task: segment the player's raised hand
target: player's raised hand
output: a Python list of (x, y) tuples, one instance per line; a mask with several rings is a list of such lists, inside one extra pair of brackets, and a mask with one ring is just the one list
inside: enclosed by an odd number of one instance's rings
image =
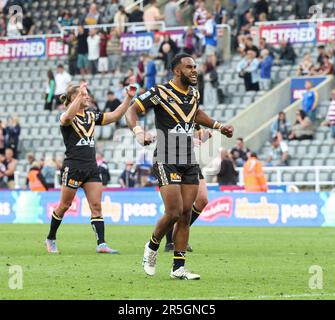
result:
[(79, 94), (83, 96), (84, 96), (88, 95), (87, 86), (88, 84), (86, 82), (82, 82), (84, 83), (80, 84), (79, 90)]
[(129, 97), (132, 98), (136, 95), (137, 87), (133, 85), (129, 85), (126, 89), (126, 91)]
[(145, 132), (143, 131), (136, 134), (136, 139), (140, 145), (141, 144), (143, 146), (150, 145), (155, 140), (154, 136), (152, 136), (149, 132)]
[(221, 131), (222, 134), (229, 138), (231, 138), (233, 136), (234, 130), (233, 126), (231, 125), (224, 125), (226, 126), (222, 126)]

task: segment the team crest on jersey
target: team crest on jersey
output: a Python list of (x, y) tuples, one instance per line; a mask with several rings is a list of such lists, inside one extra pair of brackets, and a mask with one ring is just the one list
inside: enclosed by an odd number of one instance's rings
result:
[(84, 138), (81, 138), (76, 145), (77, 146), (87, 146), (94, 147), (95, 145), (94, 137), (88, 137)]
[(194, 128), (194, 123), (186, 123), (182, 124), (178, 123), (174, 128), (169, 131), (169, 133), (181, 134), (185, 134), (191, 136), (193, 136)]
[(170, 173), (170, 178), (171, 182), (181, 182), (181, 177), (176, 173)]

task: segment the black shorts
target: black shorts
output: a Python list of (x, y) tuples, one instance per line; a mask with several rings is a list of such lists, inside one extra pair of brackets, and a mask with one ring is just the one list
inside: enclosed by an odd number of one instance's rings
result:
[(89, 167), (85, 168), (82, 167), (80, 168), (76, 166), (72, 166), (68, 164), (64, 164), (61, 170), (61, 179), (62, 185), (73, 189), (77, 189), (82, 186), (86, 183), (89, 182), (101, 182), (101, 179), (98, 167), (96, 166)]
[(199, 180), (201, 180), (205, 179), (202, 172), (201, 168), (199, 166)]
[(158, 163), (154, 163), (153, 168), (153, 172), (154, 176), (158, 179), (159, 185), (160, 187), (165, 185), (174, 184), (192, 184), (199, 185), (199, 165), (178, 165)]

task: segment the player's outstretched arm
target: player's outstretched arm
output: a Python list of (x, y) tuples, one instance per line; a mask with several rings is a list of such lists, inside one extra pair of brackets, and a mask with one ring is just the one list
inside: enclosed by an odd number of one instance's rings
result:
[(122, 103), (112, 112), (110, 112), (104, 113), (104, 118), (103, 125), (106, 125), (117, 121), (121, 119), (127, 111), (134, 96), (135, 96), (137, 88), (134, 86), (130, 85), (130, 86), (126, 88), (127, 95), (126, 96)]
[(79, 91), (77, 95), (73, 101), (70, 104), (65, 112), (61, 115), (60, 120), (60, 121), (63, 126), (69, 126), (76, 115), (79, 111), (82, 104), (85, 100), (88, 95), (87, 88), (87, 83), (84, 83), (80, 85)]
[(229, 138), (231, 138), (233, 135), (234, 130), (233, 126), (229, 125), (225, 125), (209, 117), (205, 112), (200, 109), (199, 109), (196, 116), (195, 121), (197, 123), (208, 128), (212, 128), (217, 130), (221, 132), (221, 133)]
[(139, 105), (135, 102), (131, 106), (126, 113), (126, 121), (128, 126), (132, 131), (135, 135), (138, 142), (142, 145), (148, 145), (152, 143), (154, 139), (153, 138), (150, 133), (145, 132), (138, 124), (138, 119), (139, 121), (138, 114), (143, 114), (143, 111)]

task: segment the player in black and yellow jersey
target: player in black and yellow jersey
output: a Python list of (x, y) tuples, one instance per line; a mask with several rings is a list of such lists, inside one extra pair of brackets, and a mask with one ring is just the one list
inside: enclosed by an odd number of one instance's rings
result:
[(196, 88), (197, 82), (197, 73), (195, 61), (189, 54), (177, 54), (170, 65), (175, 77), (164, 85), (157, 85), (137, 98), (126, 114), (127, 123), (136, 136), (137, 141), (144, 146), (153, 142), (152, 136), (138, 125), (138, 115), (144, 113), (150, 108), (154, 109), (157, 134), (157, 143), (154, 155), (153, 167), (155, 175), (159, 181), (160, 191), (165, 207), (165, 213), (159, 220), (150, 240), (145, 246), (143, 261), (144, 271), (149, 275), (154, 275), (159, 244), (164, 235), (173, 227), (174, 253), (173, 267), (170, 274), (171, 278), (193, 280), (200, 279), (199, 275), (188, 272), (184, 267), (185, 261), (185, 254), (189, 236), (189, 227), (192, 207), (198, 193), (199, 177), (199, 166), (196, 161), (194, 152), (193, 135), (195, 123), (210, 128), (218, 129), (221, 133), (229, 137), (233, 136), (233, 128), (222, 124), (208, 117), (199, 107), (200, 94)]
[(95, 148), (94, 133), (96, 125), (107, 125), (119, 120), (126, 112), (136, 91), (136, 87), (129, 87), (127, 90), (127, 96), (119, 107), (112, 112), (103, 113), (95, 111), (90, 111), (86, 109), (90, 102), (90, 97), (87, 90), (87, 85), (84, 83), (79, 86), (73, 85), (69, 86), (65, 95), (61, 96), (63, 102), (67, 109), (60, 117), (60, 127), (66, 149), (65, 154), (65, 158), (61, 172), (61, 176), (62, 182), (60, 203), (53, 213), (50, 227), (50, 231), (45, 242), (48, 252), (54, 253), (58, 253), (56, 242), (56, 233), (59, 226), (65, 213), (70, 207), (79, 187), (83, 188), (91, 210), (91, 223), (97, 239), (97, 246), (96, 251), (99, 253), (117, 253), (117, 251), (109, 248), (105, 242), (104, 235), (104, 222), (101, 209), (102, 184), (95, 156), (96, 152)]

